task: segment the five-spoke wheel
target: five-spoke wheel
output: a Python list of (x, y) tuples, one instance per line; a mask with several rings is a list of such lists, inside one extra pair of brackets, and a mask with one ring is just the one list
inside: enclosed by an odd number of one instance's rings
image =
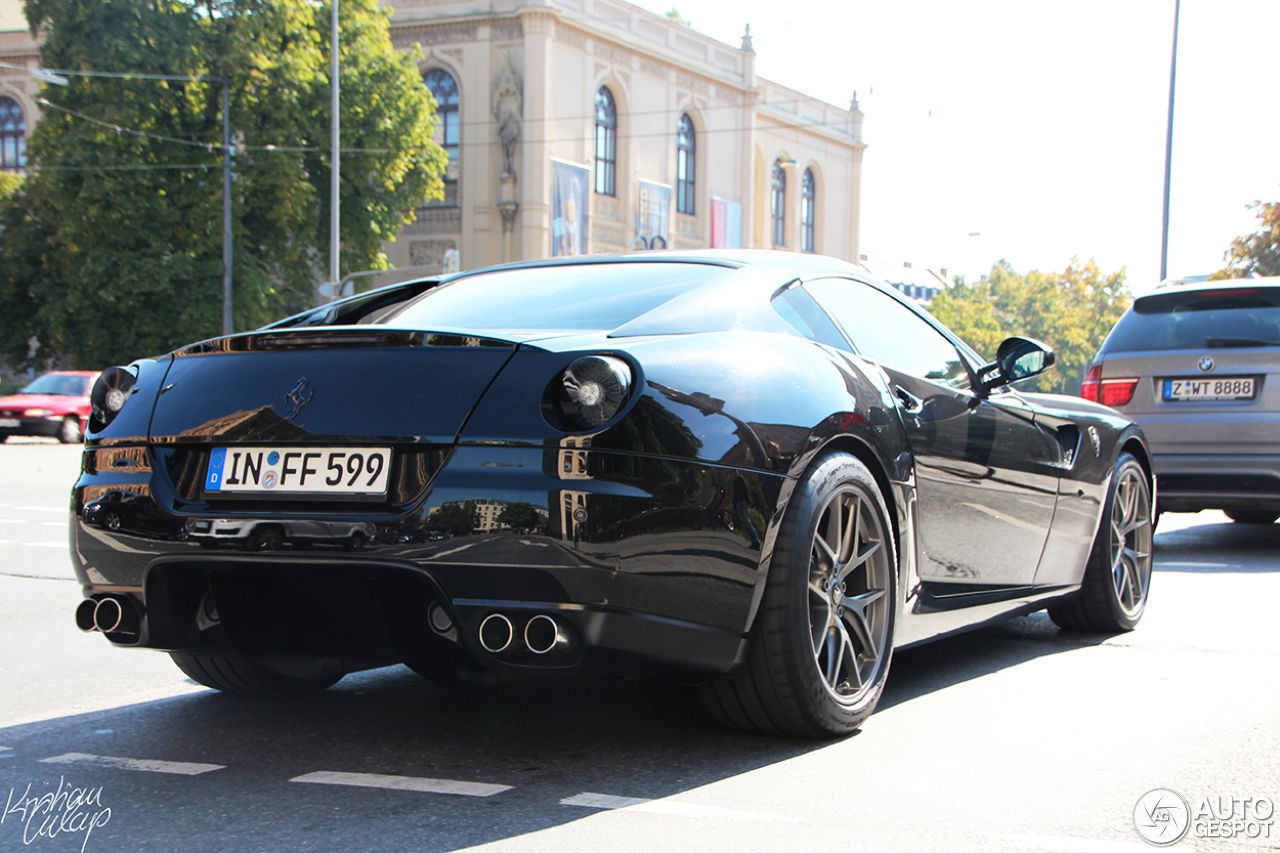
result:
[(844, 485), (833, 495), (823, 510), (813, 537), (809, 582), (809, 616), (814, 660), (828, 689), (842, 699), (856, 696), (872, 683), (886, 650), (891, 620), (887, 592), (890, 586), (885, 533), (873, 505), (852, 485)]
[(1104, 632), (1129, 631), (1136, 626), (1144, 611), (1151, 579), (1154, 525), (1149, 480), (1146, 472), (1132, 454), (1124, 451), (1117, 460), (1108, 492), (1103, 516), (1086, 569), (1079, 594), (1065, 603), (1049, 608), (1049, 613), (1054, 622), (1064, 628)]
[(889, 667), (898, 602), (896, 547), (884, 494), (868, 467), (854, 455), (837, 451), (818, 458), (795, 487), (778, 530), (747, 664), (732, 675), (709, 680), (700, 693), (711, 715), (724, 724), (748, 730), (816, 737), (850, 734), (872, 713), (881, 693)]

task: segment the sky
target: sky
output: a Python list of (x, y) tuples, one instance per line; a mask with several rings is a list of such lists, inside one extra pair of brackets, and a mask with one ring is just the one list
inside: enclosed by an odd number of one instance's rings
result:
[[(958, 3), (935, 0), (736, 0), (727, 15), (724, 0), (639, 0), (641, 6), (662, 14), (674, 6), (698, 31), (736, 47), (747, 22), (752, 26), (757, 75), (845, 108), (855, 90), (865, 117), (861, 249), (870, 261), (947, 269), (973, 278), (1003, 257), (1019, 272), (1063, 270), (1072, 257), (1095, 260), (1105, 274), (1124, 269), (1130, 290), (1144, 293), (1159, 281), (1164, 168), (1175, 0), (967, 0)], [(1275, 41), (1280, 34), (1280, 3), (1275, 0), (1181, 0), (1171, 183), (1168, 277), (1208, 274), (1224, 267), (1223, 255), (1234, 238), (1256, 230), (1258, 220), (1249, 203), (1280, 200), (1280, 111), (1274, 107)]]

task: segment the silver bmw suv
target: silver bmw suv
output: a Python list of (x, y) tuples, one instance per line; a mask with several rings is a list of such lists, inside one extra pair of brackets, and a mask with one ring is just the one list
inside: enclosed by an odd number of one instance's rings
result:
[(1280, 277), (1208, 282), (1166, 284), (1135, 301), (1108, 335), (1087, 373), (1080, 392), (1083, 397), (1114, 407), (1142, 426), (1152, 448), (1158, 485), (1158, 511), (1190, 512), (1219, 508), (1238, 523), (1270, 523), (1280, 516)]

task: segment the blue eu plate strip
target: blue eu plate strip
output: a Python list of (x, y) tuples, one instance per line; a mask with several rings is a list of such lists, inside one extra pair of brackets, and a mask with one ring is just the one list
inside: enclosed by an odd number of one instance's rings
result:
[(223, 472), (227, 452), (225, 448), (218, 448), (211, 451), (205, 486), (205, 491), (217, 491), (221, 490)]

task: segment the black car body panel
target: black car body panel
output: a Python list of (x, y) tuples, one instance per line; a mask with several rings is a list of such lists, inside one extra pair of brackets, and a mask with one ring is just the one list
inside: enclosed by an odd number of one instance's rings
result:
[[(131, 366), (138, 378), (128, 402), (110, 424), (91, 420), (83, 470), (73, 494), (72, 558), (86, 597), (124, 596), (140, 614), (136, 632), (106, 631), (116, 644), (182, 651), (234, 650), (288, 675), (341, 672), (400, 661), (428, 670), (436, 660), (487, 667), (633, 675), (701, 675), (731, 672), (746, 659), (781, 521), (793, 491), (815, 459), (837, 447), (863, 460), (884, 495), (899, 553), (899, 647), (1039, 607), (1078, 590), (1118, 452), (1126, 446), (1146, 459), (1141, 433), (1111, 410), (1068, 398), (946, 385), (868, 360), (819, 315), (799, 324), (770, 303), (780, 293), (830, 275), (902, 301), (850, 264), (812, 256), (741, 252), (524, 264), (498, 269), (503, 276), (596, 276), (602, 289), (624, 269), (632, 279), (689, 265), (689, 282), (617, 325), (520, 328), (518, 318), (472, 329), (410, 320), (440, 294), (457, 293), (490, 272), (465, 273), (404, 299), (390, 299), (373, 322), (326, 325), (342, 311), (314, 312), (263, 330), (210, 341)], [(377, 445), (391, 452), (387, 490), (378, 496), (211, 492), (207, 487), (211, 452), (241, 448), (363, 448)], [(566, 429), (547, 406), (563, 373), (580, 359), (602, 357), (630, 368), (634, 387), (622, 407), (591, 429)], [(559, 654), (485, 650), (480, 623), (497, 612), (521, 625), (540, 613), (561, 619), (575, 639)], [(107, 531), (88, 508), (110, 493), (129, 493), (119, 528)], [(915, 306), (901, 304), (955, 346), (956, 362), (972, 375), (982, 366), (972, 351)]]

